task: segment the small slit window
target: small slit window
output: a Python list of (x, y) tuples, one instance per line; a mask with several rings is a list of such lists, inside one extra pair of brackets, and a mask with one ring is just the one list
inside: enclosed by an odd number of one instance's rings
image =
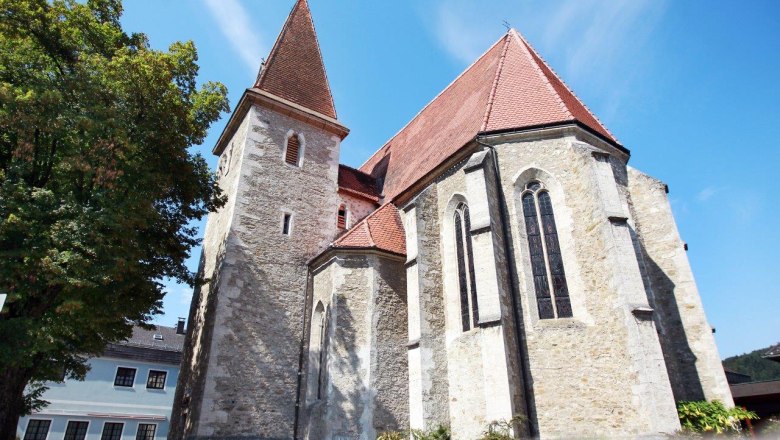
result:
[(285, 160), (289, 165), (299, 166), (300, 154), (300, 149), (301, 143), (299, 135), (297, 133), (293, 133), (288, 137), (285, 154)]
[(285, 235), (289, 236), (291, 232), (291, 214), (289, 213), (284, 213), (283, 216), (282, 230), (282, 234)]
[(347, 225), (347, 210), (345, 204), (341, 204), (338, 209), (337, 218), (337, 225), (339, 229), (346, 229)]
[(527, 184), (521, 200), (527, 235), (538, 310), (540, 319), (547, 319), (573, 317), (568, 290), (551, 199), (549, 193), (539, 181), (532, 181)]

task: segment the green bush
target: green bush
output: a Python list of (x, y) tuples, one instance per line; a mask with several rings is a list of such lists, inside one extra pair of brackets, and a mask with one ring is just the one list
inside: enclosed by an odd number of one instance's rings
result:
[(741, 429), (740, 421), (747, 419), (754, 420), (758, 418), (755, 413), (738, 407), (726, 408), (721, 401), (714, 400), (709, 402), (705, 401), (696, 401), (678, 402), (677, 409), (681, 425), (685, 432), (717, 434), (739, 432)]
[(436, 428), (425, 431), (419, 430), (411, 430), (411, 436), (413, 440), (450, 440), (451, 437), (449, 428), (441, 425)]
[(483, 434), (478, 440), (512, 440), (516, 438), (514, 434), (514, 428), (525, 421), (525, 417), (521, 415), (516, 415), (509, 421), (506, 420), (494, 421), (489, 424)]
[(450, 432), (448, 427), (442, 426), (441, 425), (436, 428), (425, 431), (423, 430), (417, 430), (413, 429), (409, 433), (394, 431), (383, 432), (378, 435), (377, 440), (407, 440), (411, 437), (412, 440), (450, 440)]
[(378, 435), (377, 440), (408, 440), (408, 436), (401, 432), (395, 431), (390, 431), (386, 432), (383, 432)]

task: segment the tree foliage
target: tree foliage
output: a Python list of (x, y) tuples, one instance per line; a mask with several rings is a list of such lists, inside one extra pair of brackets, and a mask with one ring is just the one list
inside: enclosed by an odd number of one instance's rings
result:
[(26, 401), (19, 393), (17, 377), (26, 385), (60, 378), (63, 371), (76, 379), (86, 374), (85, 359), (102, 351), (107, 343), (129, 336), (133, 324), (143, 324), (160, 311), (163, 289), (160, 280), (166, 276), (189, 284), (195, 280), (183, 263), (198, 240), (191, 222), (225, 203), (204, 159), (188, 150), (191, 145), (203, 143), (209, 125), (228, 109), (225, 86), (210, 82), (196, 88), (197, 54), (193, 42), (176, 42), (166, 51), (152, 50), (145, 35), (124, 33), (119, 22), (122, 11), (120, 0), (0, 0), (0, 292), (9, 295), (0, 319), (0, 425), (10, 421), (5, 417), (36, 405), (35, 386), (29, 387)]
[(760, 381), (780, 379), (780, 363), (763, 358), (763, 356), (773, 347), (766, 347), (752, 352), (730, 357), (723, 360), (723, 365), (731, 370), (751, 376), (753, 381)]

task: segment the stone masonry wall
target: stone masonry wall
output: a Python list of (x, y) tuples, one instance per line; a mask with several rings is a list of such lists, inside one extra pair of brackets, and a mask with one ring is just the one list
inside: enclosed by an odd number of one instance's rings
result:
[[(325, 309), (329, 311), (325, 332), (325, 362), (320, 373), (308, 372), (306, 409), (308, 421), (305, 437), (309, 439), (374, 439), (378, 433), (388, 430), (403, 430), (408, 428), (408, 381), (406, 357), (406, 328), (405, 277), (402, 261), (378, 255), (353, 255), (330, 259), (324, 268), (316, 270), (313, 283), (313, 302), (325, 304)], [(321, 386), (324, 391), (319, 397), (312, 390), (318, 386), (318, 377), (325, 382)]]
[(204, 285), (196, 286), (190, 308), (188, 320), (188, 332), (185, 342), (183, 359), (172, 412), (169, 437), (173, 439), (184, 438), (197, 429), (198, 418), (192, 416), (200, 412), (204, 384), (213, 328), (213, 321), (205, 318), (213, 316), (217, 301), (218, 273), (221, 265), (235, 207), (235, 194), (239, 179), (245, 142), (250, 121), (248, 114), (239, 126), (229, 144), (220, 156), (218, 173), (219, 177), (218, 183), (224, 194), (228, 196), (227, 203), (219, 211), (209, 214), (207, 221), (198, 271), (198, 277), (207, 281)]
[(636, 247), (642, 263), (646, 287), (650, 293), (656, 313), (656, 321), (668, 371), (676, 400), (719, 399), (728, 405), (732, 404), (731, 396), (711, 329), (704, 312), (700, 296), (693, 277), (683, 243), (679, 235), (663, 183), (634, 169), (629, 167), (627, 177), (630, 193), (631, 207), (637, 226), (638, 238)]
[[(641, 367), (651, 353), (659, 352), (657, 339), (649, 339), (631, 314), (629, 298), (643, 292), (639, 271), (625, 272), (622, 262), (614, 259), (615, 245), (623, 242), (605, 213), (592, 153), (598, 149), (581, 142), (572, 135), (558, 138), (496, 139), (503, 190), (507, 200), (516, 268), (518, 275), (530, 369), (526, 372), (532, 385), (532, 414), (541, 437), (651, 434), (661, 432), (673, 432), (678, 426), (669, 384), (656, 377), (649, 386), (646, 378), (651, 372)], [(540, 180), (548, 187), (551, 195), (574, 318), (543, 320), (538, 318), (520, 196), (525, 183), (533, 179)], [(650, 405), (642, 402), (648, 398), (661, 403)]]
[[(248, 113), (250, 120), (237, 189), (230, 196), (235, 197), (235, 210), (218, 279), (218, 299), (213, 313), (204, 319), (213, 323), (202, 401), (190, 438), (214, 438), (234, 436), (263, 439), (292, 437), (294, 420), (300, 345), (302, 335), (308, 260), (320, 252), (336, 234), (335, 214), (339, 204), (336, 188), (339, 146), (338, 138), (322, 130), (255, 105)], [(300, 168), (285, 163), (283, 159), (285, 140), (292, 131), (300, 134), (303, 140), (303, 162)], [(283, 213), (292, 214), (291, 235), (282, 235)]]

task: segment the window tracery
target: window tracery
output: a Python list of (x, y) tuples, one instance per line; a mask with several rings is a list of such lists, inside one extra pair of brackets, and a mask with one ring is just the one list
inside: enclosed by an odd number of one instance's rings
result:
[(572, 317), (571, 305), (551, 199), (549, 193), (540, 181), (531, 181), (526, 186), (521, 198), (526, 229), (538, 310), (540, 319), (547, 319)]

